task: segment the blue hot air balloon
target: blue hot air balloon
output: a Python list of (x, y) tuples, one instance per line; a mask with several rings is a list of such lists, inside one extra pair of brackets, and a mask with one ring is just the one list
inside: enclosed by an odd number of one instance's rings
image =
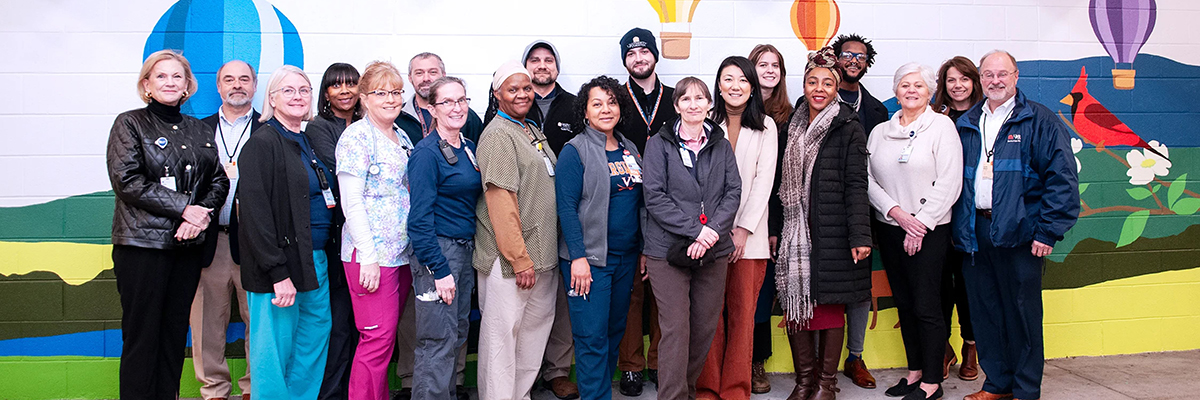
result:
[(1130, 90), (1134, 88), (1135, 70), (1131, 67), (1134, 59), (1153, 31), (1156, 22), (1157, 6), (1155, 0), (1090, 0), (1089, 9), (1091, 23), (1096, 36), (1116, 64), (1112, 71), (1114, 87), (1121, 90)]
[(221, 103), (216, 88), (216, 74), (221, 65), (230, 60), (239, 59), (254, 67), (260, 77), (254, 104), (261, 106), (267, 78), (277, 68), (286, 64), (304, 68), (303, 47), (297, 29), (283, 13), (265, 0), (179, 0), (168, 9), (158, 21), (146, 41), (143, 58), (158, 50), (167, 49), (179, 50), (189, 61), (198, 81), (199, 91), (183, 105), (182, 112), (200, 118), (216, 112)]

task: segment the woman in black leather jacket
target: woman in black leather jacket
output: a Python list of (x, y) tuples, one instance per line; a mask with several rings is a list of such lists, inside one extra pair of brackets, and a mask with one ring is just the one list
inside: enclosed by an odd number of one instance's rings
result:
[(197, 84), (186, 58), (169, 50), (152, 53), (142, 65), (138, 87), (142, 99), (149, 106), (120, 114), (113, 123), (107, 147), (107, 169), (116, 199), (112, 228), (113, 262), (122, 308), (122, 349), (119, 390), (121, 399), (175, 399), (179, 391), (190, 307), (196, 291), (202, 267), (207, 265), (203, 251), (204, 231), (209, 225), (212, 210), (222, 204), (229, 189), (228, 177), (221, 170), (212, 132), (198, 119), (180, 114), (180, 106), (196, 90)]

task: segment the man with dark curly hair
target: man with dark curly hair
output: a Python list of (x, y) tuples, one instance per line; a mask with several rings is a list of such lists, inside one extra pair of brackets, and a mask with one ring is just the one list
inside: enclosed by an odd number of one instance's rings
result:
[[(870, 40), (852, 33), (840, 35), (831, 46), (838, 56), (838, 66), (842, 77), (838, 90), (839, 100), (855, 109), (868, 137), (875, 126), (888, 120), (888, 112), (881, 102), (871, 95), (867, 89), (861, 85), (860, 81), (874, 61), (877, 54)], [(855, 385), (873, 390), (876, 386), (875, 380), (862, 359), (870, 304), (869, 298), (867, 301), (846, 305), (846, 331), (848, 356), (845, 362), (844, 373)], [(871, 265), (871, 259), (867, 258), (867, 265)]]

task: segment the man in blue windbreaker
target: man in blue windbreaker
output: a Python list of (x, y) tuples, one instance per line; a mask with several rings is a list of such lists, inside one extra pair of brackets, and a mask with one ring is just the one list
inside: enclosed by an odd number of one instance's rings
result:
[(1077, 172), (1066, 128), (1047, 107), (1027, 99), (1017, 88), (1018, 72), (1015, 58), (1006, 52), (997, 50), (988, 53), (981, 60), (979, 68), (986, 98), (957, 121), (964, 152), (964, 182), (962, 194), (953, 210), (954, 241), (956, 248), (966, 253), (963, 269), (981, 365), (987, 376), (982, 391), (966, 396), (964, 400), (1039, 399), (1044, 362), (1042, 323), (1043, 313), (1041, 292), (1043, 258), (1075, 223), (1080, 209)]

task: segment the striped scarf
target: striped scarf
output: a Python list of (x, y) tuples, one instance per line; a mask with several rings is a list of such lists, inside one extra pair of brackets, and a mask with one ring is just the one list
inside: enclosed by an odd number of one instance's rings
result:
[(783, 207), (783, 224), (777, 257), (776, 279), (780, 302), (785, 314), (788, 330), (793, 332), (806, 328), (812, 317), (816, 302), (812, 294), (811, 271), (812, 238), (809, 223), (812, 175), (820, 148), (829, 131), (830, 126), (839, 109), (839, 105), (834, 101), (817, 115), (815, 121), (809, 122), (808, 104), (806, 98), (798, 107), (788, 129), (789, 134), (785, 150), (779, 194)]

